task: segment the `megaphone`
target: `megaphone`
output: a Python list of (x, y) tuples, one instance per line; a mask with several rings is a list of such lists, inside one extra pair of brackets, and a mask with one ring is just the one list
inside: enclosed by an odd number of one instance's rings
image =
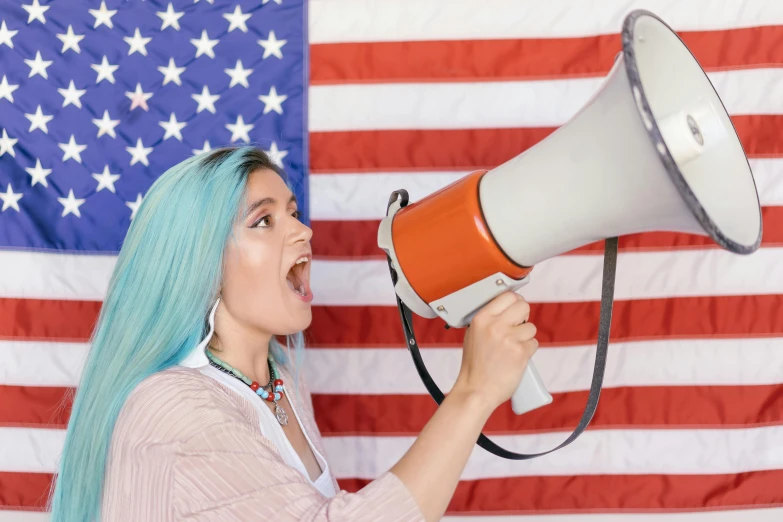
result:
[[(622, 49), (600, 89), (567, 123), (533, 147), (493, 169), (473, 172), (416, 202), (408, 204), (406, 190), (394, 191), (378, 231), (378, 244), (386, 253), (406, 336), (418, 367), (423, 366), (413, 334), (409, 310), (424, 318), (441, 317), (449, 327), (465, 327), (480, 308), (502, 292), (518, 290), (530, 280), (535, 264), (594, 241), (607, 240), (607, 257), (616, 256), (617, 236), (654, 231), (669, 231), (708, 236), (720, 247), (738, 254), (750, 254), (760, 246), (762, 233), (761, 207), (754, 179), (735, 129), (710, 80), (675, 31), (650, 11), (636, 10), (627, 15), (622, 25)], [(513, 411), (519, 415), (553, 402), (531, 360), (511, 401)], [(599, 338), (599, 360), (602, 336), (605, 359), (615, 272), (605, 266), (604, 293)], [(603, 374), (603, 365), (597, 380), (594, 374), (591, 401), (577, 431), (584, 430), (596, 407)], [(443, 394), (429, 380), (427, 388), (439, 403)]]

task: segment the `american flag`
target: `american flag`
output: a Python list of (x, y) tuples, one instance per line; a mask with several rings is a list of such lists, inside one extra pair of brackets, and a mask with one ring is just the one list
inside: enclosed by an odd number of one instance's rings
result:
[[(449, 520), (580, 522), (616, 520), (635, 522), (769, 521), (783, 518), (783, 36), (783, 3), (776, 0), (256, 0), (51, 0), (0, 1), (0, 469), (0, 521), (46, 520), (43, 506), (63, 440), (68, 414), (55, 406), (78, 381), (89, 338), (121, 241), (148, 187), (166, 168), (201, 150), (231, 143), (254, 143), (268, 151), (289, 171), (313, 234), (314, 321), (308, 332), (307, 377), (332, 469), (343, 489), (355, 492), (399, 460), (435, 410), (406, 350), (385, 258), (375, 242), (390, 191), (405, 187), (414, 201), (476, 169), (495, 167), (540, 141), (575, 114), (601, 84), (619, 49), (623, 16), (637, 7), (651, 10), (676, 29), (704, 67), (733, 118), (755, 176), (763, 208), (763, 248), (747, 258), (722, 251), (702, 237), (656, 232), (621, 238), (609, 359), (600, 406), (589, 429), (569, 447), (532, 461), (507, 461), (475, 448), (446, 515)], [(487, 423), (485, 433), (502, 446), (524, 453), (550, 448), (563, 441), (582, 413), (589, 386), (598, 320), (603, 245), (593, 244), (540, 263), (522, 294), (531, 302), (542, 345), (534, 360), (555, 400), (552, 405), (518, 417), (504, 404)], [(424, 359), (441, 388), (448, 390), (459, 369), (462, 330), (445, 330), (440, 320), (414, 320)]]

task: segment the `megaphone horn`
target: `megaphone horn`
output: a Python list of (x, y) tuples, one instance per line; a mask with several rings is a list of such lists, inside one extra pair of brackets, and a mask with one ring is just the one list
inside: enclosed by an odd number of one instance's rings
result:
[[(529, 281), (535, 264), (594, 241), (606, 240), (601, 310), (595, 369), (588, 402), (579, 425), (560, 448), (576, 439), (589, 423), (597, 405), (603, 378), (611, 317), (618, 236), (651, 231), (671, 231), (709, 236), (720, 247), (738, 254), (750, 254), (760, 247), (762, 232), (761, 206), (750, 167), (730, 118), (706, 74), (677, 34), (655, 14), (637, 9), (626, 16), (622, 29), (622, 50), (598, 92), (564, 125), (527, 151), (491, 170), (478, 170), (410, 205), (405, 190), (394, 191), (378, 231), (378, 244), (386, 253), (406, 339), (422, 380), (438, 404), (444, 397), (422, 363), (412, 327), (411, 311), (424, 318), (440, 317), (451, 327), (465, 327), (480, 308), (502, 292), (518, 290)], [(511, 403), (514, 413), (521, 414), (553, 402), (531, 360)], [(533, 458), (555, 450), (527, 455), (500, 449), (482, 434), (478, 444), (496, 454), (511, 459)]]

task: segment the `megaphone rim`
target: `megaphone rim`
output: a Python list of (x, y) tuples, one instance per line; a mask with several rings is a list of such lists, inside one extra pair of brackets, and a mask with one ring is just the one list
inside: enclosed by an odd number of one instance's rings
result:
[[(625, 62), (625, 68), (631, 88), (640, 94), (637, 109), (645, 113), (639, 115), (650, 124), (645, 129), (654, 143), (663, 145), (662, 150), (656, 148), (656, 152), (661, 160), (668, 174), (694, 216), (712, 239), (721, 247), (738, 254), (749, 254), (755, 252), (760, 246), (763, 233), (763, 221), (760, 215), (758, 235), (752, 244), (741, 244), (727, 237), (709, 215), (692, 190), (674, 159), (664, 139), (650, 107), (639, 72), (634, 46), (636, 20), (643, 17), (651, 17), (671, 31), (698, 65), (698, 61), (676, 31), (657, 15), (645, 9), (637, 9), (630, 12), (625, 18), (621, 32), (622, 50)], [(743, 152), (748, 170), (753, 173), (733, 122), (729, 117), (732, 130)], [(723, 102), (708, 77), (708, 82), (723, 110), (728, 113)], [(751, 175), (760, 214), (761, 209), (755, 178)]]

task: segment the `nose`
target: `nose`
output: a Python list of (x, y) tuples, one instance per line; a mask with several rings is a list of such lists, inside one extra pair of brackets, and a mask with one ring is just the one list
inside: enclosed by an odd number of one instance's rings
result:
[(313, 234), (313, 230), (300, 220), (296, 219), (293, 221), (293, 225), (291, 235), (291, 239), (294, 243), (303, 241), (308, 243), (311, 239)]

